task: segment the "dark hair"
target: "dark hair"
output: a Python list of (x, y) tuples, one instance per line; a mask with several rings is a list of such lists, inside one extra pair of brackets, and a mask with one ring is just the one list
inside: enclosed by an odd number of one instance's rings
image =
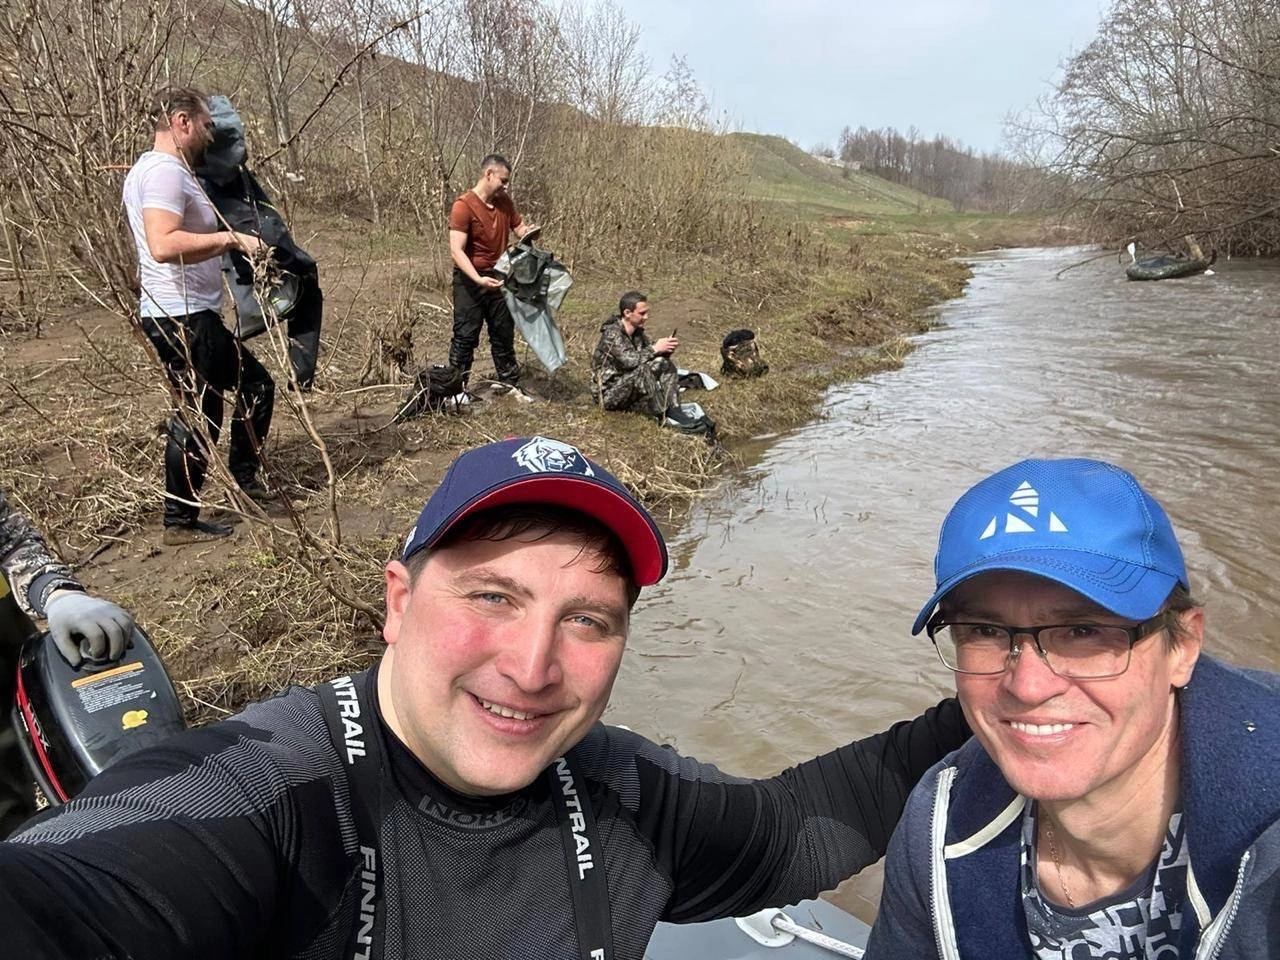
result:
[(516, 504), (497, 506), (478, 511), (450, 529), (442, 539), (432, 547), (415, 552), (405, 563), (414, 584), (431, 554), (461, 542), (488, 541), (498, 542), (514, 539), (535, 542), (557, 533), (568, 533), (580, 542), (579, 560), (588, 553), (597, 555), (593, 572), (611, 571), (622, 577), (626, 584), (628, 608), (634, 604), (639, 592), (628, 554), (616, 534), (595, 518), (571, 508), (548, 504)]
[(203, 92), (193, 87), (165, 87), (154, 92), (148, 107), (148, 116), (151, 120), (155, 130), (168, 129), (170, 119), (175, 113), (186, 112), (193, 114), (208, 110), (207, 97)]
[(626, 313), (635, 309), (640, 302), (647, 302), (648, 298), (645, 294), (637, 290), (630, 290), (622, 294), (618, 304), (620, 317)]
[(494, 153), (490, 153), (483, 158), (480, 165), (480, 170), (482, 174), (489, 169), (493, 167), (501, 167), (510, 172), (512, 168), (508, 160), (500, 154)]
[(1164, 619), (1164, 629), (1166, 636), (1166, 649), (1174, 649), (1188, 636), (1182, 622), (1182, 613), (1202, 607), (1200, 602), (1190, 594), (1188, 589), (1179, 584), (1174, 588), (1165, 602), (1162, 612)]

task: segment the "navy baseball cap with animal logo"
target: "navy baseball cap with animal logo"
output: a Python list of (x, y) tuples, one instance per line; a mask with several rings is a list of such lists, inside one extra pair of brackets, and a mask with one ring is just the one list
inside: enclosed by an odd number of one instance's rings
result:
[(1104, 461), (1077, 459), (1026, 459), (987, 477), (964, 494), (949, 513), (942, 526), (935, 562), (936, 589), (914, 622), (912, 634), (922, 631), (939, 602), (957, 585), (980, 573), (997, 570), (1022, 571), (1059, 583), (1117, 615), (1141, 622), (1159, 612), (1176, 584), (1190, 589), (1183, 556), (1167, 514), (1130, 473)]
[(511, 438), (465, 451), (450, 466), (438, 487), (428, 500), (406, 539), (400, 560), (405, 561), (420, 550), (435, 546), (456, 524), (480, 510), (505, 504), (549, 504), (576, 510), (600, 522), (617, 536), (628, 556), (637, 587), (655, 585), (668, 572), (668, 552), (659, 528), (646, 510), (617, 479), (571, 444), (555, 439), (537, 436), (530, 438)]

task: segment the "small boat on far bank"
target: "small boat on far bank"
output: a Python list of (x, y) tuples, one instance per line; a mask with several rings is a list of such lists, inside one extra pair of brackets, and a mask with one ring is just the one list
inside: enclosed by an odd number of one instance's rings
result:
[(1127, 248), (1132, 261), (1126, 268), (1126, 276), (1131, 280), (1156, 280), (1180, 278), (1205, 273), (1213, 274), (1210, 268), (1216, 260), (1216, 250), (1207, 258), (1194, 258), (1177, 255), (1163, 255), (1138, 259), (1136, 255), (1136, 245), (1131, 242)]

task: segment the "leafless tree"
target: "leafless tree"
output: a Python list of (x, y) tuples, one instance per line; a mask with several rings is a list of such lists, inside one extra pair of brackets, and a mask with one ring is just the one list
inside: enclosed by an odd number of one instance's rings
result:
[(1167, 244), (1186, 234), (1207, 235), (1216, 246), (1242, 253), (1270, 253), (1280, 249), (1280, 34), (1280, 1), (1268, 0), (1117, 0), (1103, 21), (1096, 40), (1069, 61), (1045, 116), (1061, 147), (1053, 165), (1076, 185), (1079, 204), (1116, 232), (1133, 234), (1152, 243)]
[(637, 25), (627, 20), (618, 6), (611, 0), (575, 0), (559, 10), (556, 52), (564, 70), (567, 101), (596, 120), (611, 124), (627, 124), (641, 121), (650, 90), (649, 64), (640, 49), (640, 31)]
[(858, 161), (862, 170), (951, 202), (955, 209), (1006, 212), (1047, 209), (1050, 193), (1044, 188), (1048, 175), (1026, 161), (994, 153), (979, 154), (952, 138), (939, 135), (926, 140), (914, 126), (903, 135), (893, 128), (872, 131), (862, 126), (856, 130), (845, 127), (839, 141), (839, 156), (846, 161)]

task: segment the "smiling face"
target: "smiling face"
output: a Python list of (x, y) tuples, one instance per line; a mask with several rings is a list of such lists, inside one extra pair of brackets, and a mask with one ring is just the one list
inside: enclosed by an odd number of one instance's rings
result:
[[(958, 696), (974, 733), (1016, 791), (1044, 802), (1130, 803), (1137, 792), (1162, 783), (1169, 764), (1176, 763), (1176, 704), (1173, 690), (1189, 682), (1203, 638), (1203, 613), (1198, 607), (1181, 615), (1186, 635), (1171, 649), (1163, 632), (1144, 638), (1133, 647), (1129, 668), (1120, 676), (1098, 680), (1068, 680), (1055, 675), (1038, 655), (1029, 637), (1019, 635), (1022, 651), (1003, 674), (988, 677), (955, 673)], [(943, 600), (946, 619), (1023, 626), (1081, 622), (1132, 625), (1061, 585), (1022, 572), (987, 572), (960, 584)]]
[(439, 780), (460, 793), (476, 796), (508, 793), (532, 783), (550, 763), (578, 742), (602, 715), (619, 668), (629, 625), (628, 583), (581, 535), (540, 529), (501, 541), (461, 541), (430, 554), (414, 582), (403, 564), (393, 561), (386, 568), (387, 617), (384, 636), (390, 646), (379, 672), (379, 687), (383, 713), (390, 727)]

